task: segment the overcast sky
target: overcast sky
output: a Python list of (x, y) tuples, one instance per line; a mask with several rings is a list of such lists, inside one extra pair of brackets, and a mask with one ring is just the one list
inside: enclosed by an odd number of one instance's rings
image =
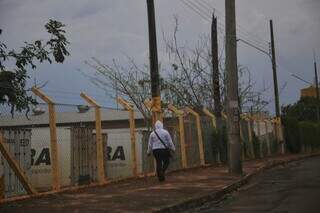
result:
[[(96, 57), (105, 63), (109, 62), (114, 58), (123, 61), (125, 54), (132, 57), (140, 64), (148, 63), (148, 37), (146, 0), (0, 0), (0, 28), (4, 29), (1, 38), (12, 49), (23, 45), (23, 41), (32, 41), (46, 38), (46, 33), (43, 26), (50, 18), (58, 20), (66, 24), (67, 37), (70, 42), (70, 51), (71, 55), (64, 64), (44, 65), (39, 66), (36, 75), (38, 82), (50, 81), (44, 90), (50, 91), (50, 95), (59, 102), (76, 103), (81, 103), (81, 99), (76, 95), (80, 91), (84, 91), (91, 95), (104, 105), (113, 106), (115, 101), (103, 97), (104, 93), (91, 85), (90, 81), (79, 73), (77, 69), (85, 71), (90, 69), (82, 62), (91, 57)], [(299, 89), (308, 85), (291, 77), (289, 72), (296, 74), (313, 83), (313, 58), (312, 51), (314, 47), (320, 59), (320, 0), (236, 0), (237, 23), (240, 27), (239, 36), (253, 42), (259, 42), (267, 51), (270, 38), (269, 27), (269, 19), (273, 19), (275, 31), (277, 58), (279, 65), (279, 86), (287, 84), (286, 88), (282, 91), (280, 99), (281, 104), (291, 103), (299, 99)], [(156, 10), (159, 57), (159, 61), (166, 62), (166, 57), (162, 37), (162, 32), (171, 33), (174, 25), (173, 16), (178, 15), (180, 24), (179, 39), (191, 46), (197, 41), (199, 35), (210, 32), (210, 23), (182, 3), (187, 0), (155, 0)], [(248, 66), (251, 71), (256, 82), (257, 89), (272, 86), (272, 76), (271, 63), (267, 56), (239, 42), (238, 49), (238, 64)], [(224, 25), (224, 0), (191, 0), (198, 6), (205, 3), (210, 4), (216, 11), (221, 26)], [(268, 109), (273, 110), (273, 102)], [(269, 90), (271, 98), (274, 91)]]

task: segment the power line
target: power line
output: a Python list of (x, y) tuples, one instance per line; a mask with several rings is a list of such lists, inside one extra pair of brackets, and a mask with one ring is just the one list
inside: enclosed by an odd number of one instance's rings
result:
[(194, 11), (196, 13), (206, 21), (210, 22), (211, 20), (207, 17), (202, 14), (200, 13), (202, 12), (200, 12), (196, 9), (191, 6), (188, 2), (184, 2), (183, 0), (179, 0), (190, 9)]
[(241, 41), (250, 46), (264, 53), (270, 57), (271, 57), (270, 53), (252, 44), (242, 39), (238, 39), (238, 41)]
[[(237, 28), (238, 33), (244, 37), (250, 38), (251, 41), (263, 46), (267, 44), (269, 43), (262, 39), (260, 39), (260, 41), (254, 36), (247, 31), (246, 30), (242, 30), (243, 28), (238, 25), (237, 24), (238, 30)], [(206, 14), (211, 14), (211, 12), (209, 8), (211, 8), (213, 12), (216, 12), (216, 10), (218, 14), (223, 14), (218, 18), (224, 20), (224, 17), (223, 13), (222, 13), (215, 8), (213, 7), (208, 3), (204, 1), (195, 0), (199, 3), (198, 7), (201, 7), (203, 11), (204, 9), (206, 12)], [(225, 28), (223, 24), (222, 26), (224, 28)], [(221, 22), (220, 25), (221, 27)]]
[[(204, 2), (209, 6), (215, 11), (219, 11), (214, 8), (215, 7), (210, 6), (207, 2), (204, 1), (198, 5), (197, 5), (193, 2), (191, 0), (187, 0), (183, 1), (183, 0), (181, 1), (185, 4), (189, 3), (188, 7), (206, 20), (206, 21), (211, 22), (210, 18), (210, 15), (208, 15), (209, 11), (206, 11), (205, 6), (203, 3)], [(237, 39), (252, 47), (266, 54), (270, 57), (270, 53), (265, 50), (261, 43), (253, 42), (252, 43), (252, 39), (250, 42), (238, 35), (239, 39)], [(290, 75), (292, 77), (298, 79), (306, 83), (310, 84), (310, 82), (295, 74), (287, 70), (284, 71), (287, 71)], [(223, 24), (219, 24), (219, 26), (218, 26), (221, 31), (220, 32), (223, 30), (224, 26)], [(200, 2), (196, 0), (196, 2), (197, 2), (199, 3)], [(243, 37), (243, 32), (242, 35)]]
[[(198, 5), (190, 0), (180, 0), (183, 4), (203, 18), (204, 20), (209, 22), (210, 24), (211, 22), (211, 17), (210, 13), (212, 13), (207, 9), (209, 8), (204, 8), (202, 3), (202, 6)], [(225, 27), (224, 24), (222, 24), (218, 22), (218, 28), (221, 34), (222, 32), (222, 35)], [(258, 42), (253, 42), (255, 41), (250, 40), (250, 43), (255, 43), (255, 46), (259, 46), (262, 49), (266, 48), (264, 46), (264, 45)], [(238, 37), (242, 39), (243, 40), (247, 40), (245, 41), (249, 42), (247, 38), (243, 38), (246, 37), (243, 33), (239, 33)]]
[[(211, 23), (211, 17), (208, 17), (208, 15), (205, 15), (201, 13), (202, 12), (198, 10), (192, 6), (189, 2), (185, 2), (182, 0), (180, 0), (181, 3), (189, 9), (191, 10), (200, 16), (203, 20), (209, 22), (207, 23)], [(222, 28), (218, 26), (218, 29), (220, 33), (217, 35), (221, 38), (219, 39), (225, 40), (224, 37), (225, 37), (224, 35), (223, 28)]]
[[(254, 38), (259, 40), (260, 42), (268, 44), (269, 42), (258, 35), (251, 33), (247, 30), (246, 29), (246, 28), (241, 25), (237, 23), (236, 26), (237, 24), (238, 31), (242, 31), (242, 32), (247, 34), (249, 36), (255, 37)], [(211, 4), (206, 1), (208, 0), (197, 0), (197, 1), (202, 3), (202, 5), (204, 5), (210, 8), (215, 12), (221, 15), (220, 19), (221, 18), (224, 19), (224, 14), (220, 11), (218, 10), (216, 6), (214, 8), (214, 5), (211, 1)]]

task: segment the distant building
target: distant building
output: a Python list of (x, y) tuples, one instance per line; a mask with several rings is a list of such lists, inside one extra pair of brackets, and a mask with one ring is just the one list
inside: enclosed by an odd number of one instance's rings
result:
[[(311, 97), (316, 98), (316, 87), (314, 86), (309, 86), (311, 87), (304, 88), (300, 90), (301, 96), (301, 98), (307, 97)], [(319, 91), (320, 93), (320, 88)]]

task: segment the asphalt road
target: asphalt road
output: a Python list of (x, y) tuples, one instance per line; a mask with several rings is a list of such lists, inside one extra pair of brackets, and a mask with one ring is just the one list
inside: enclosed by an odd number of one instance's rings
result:
[(222, 212), (226, 213), (231, 212), (256, 212), (279, 212), (319, 213), (320, 211), (320, 157), (318, 157), (292, 163), (285, 166), (275, 168), (267, 171), (251, 180), (249, 184), (239, 189), (238, 191), (226, 196), (223, 200), (206, 204), (197, 209), (192, 210), (191, 212), (200, 212), (204, 213), (209, 212)]

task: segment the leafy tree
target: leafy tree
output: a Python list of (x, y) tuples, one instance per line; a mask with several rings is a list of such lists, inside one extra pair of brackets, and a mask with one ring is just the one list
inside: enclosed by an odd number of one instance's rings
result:
[(320, 109), (320, 102), (316, 98), (308, 97), (304, 97), (306, 98), (302, 98), (297, 102), (291, 105), (283, 106), (282, 109), (282, 115), (284, 119), (289, 118), (294, 118), (298, 121), (307, 121), (316, 122), (317, 120), (317, 108)]
[(300, 152), (303, 146), (313, 146), (318, 144), (311, 141), (319, 141), (320, 138), (317, 129), (319, 125), (317, 119), (317, 112), (318, 114), (317, 107), (320, 111), (320, 102), (315, 98), (309, 97), (305, 97), (296, 102), (296, 103), (285, 106), (282, 107), (282, 120), (284, 127), (284, 134), (286, 142), (287, 149), (291, 152), (296, 153)]
[[(0, 41), (0, 105), (7, 105), (11, 107), (11, 114), (13, 115), (15, 111), (21, 112), (26, 110), (26, 114), (30, 111), (29, 104), (36, 104), (36, 102), (31, 96), (27, 94), (26, 81), (29, 77), (27, 72), (27, 68), (36, 69), (36, 63), (50, 62), (50, 65), (54, 61), (58, 63), (63, 63), (65, 59), (69, 54), (66, 47), (69, 43), (66, 38), (64, 29), (65, 25), (58, 21), (50, 19), (48, 23), (44, 25), (46, 29), (51, 36), (49, 40), (45, 41), (41, 40), (37, 40), (31, 43), (25, 42), (25, 46), (21, 47), (19, 50), (9, 49), (4, 42)], [(9, 64), (14, 62), (13, 68), (9, 68)], [(2, 32), (0, 28), (0, 36)]]

